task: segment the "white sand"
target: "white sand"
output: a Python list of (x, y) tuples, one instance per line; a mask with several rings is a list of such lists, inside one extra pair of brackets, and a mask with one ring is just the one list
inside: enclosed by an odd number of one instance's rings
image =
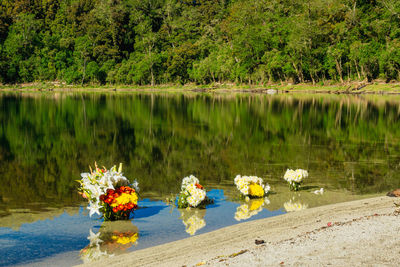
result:
[[(206, 265), (215, 266), (277, 266), (281, 265), (322, 266), (332, 265), (337, 266), (400, 266), (400, 225), (399, 208), (395, 207), (394, 202), (399, 203), (400, 199), (385, 197), (377, 198), (367, 199), (319, 207), (265, 219), (239, 224), (201, 235), (170, 243), (137, 251), (91, 264), (97, 266), (196, 266)], [(256, 240), (265, 240), (265, 244), (255, 245)]]

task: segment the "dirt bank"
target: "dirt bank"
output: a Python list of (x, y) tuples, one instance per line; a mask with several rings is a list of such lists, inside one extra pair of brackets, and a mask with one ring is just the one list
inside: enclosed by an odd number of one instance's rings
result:
[(400, 202), (398, 199), (385, 196), (318, 207), (270, 218), (244, 223), (174, 242), (137, 251), (117, 257), (110, 258), (94, 264), (98, 266), (108, 266), (112, 265), (127, 266), (169, 266), (220, 265), (239, 266), (250, 265), (255, 266), (276, 265), (351, 265), (380, 264), (395, 265), (399, 264), (400, 242), (399, 236), (400, 228), (398, 209), (394, 203)]

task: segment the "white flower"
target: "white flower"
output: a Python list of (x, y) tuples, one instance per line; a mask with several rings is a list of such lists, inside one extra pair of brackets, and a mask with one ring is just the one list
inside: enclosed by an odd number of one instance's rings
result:
[(287, 169), (287, 170), (284, 176), (284, 179), (289, 182), (293, 181), (295, 178), (295, 171), (291, 170), (292, 169)]
[(284, 176), (284, 179), (291, 184), (295, 182), (298, 183), (302, 182), (303, 179), (308, 177), (308, 173), (306, 170), (300, 169), (295, 170), (287, 169), (287, 170)]
[(322, 195), (324, 192), (324, 188), (320, 188), (319, 190), (315, 190), (313, 193), (317, 195)]
[(267, 182), (264, 187), (264, 191), (266, 195), (270, 190), (271, 188)]
[(89, 247), (82, 250), (80, 254), (83, 262), (85, 264), (91, 263), (98, 260), (103, 259), (114, 256), (115, 255), (110, 255), (105, 252), (101, 251), (100, 246), (98, 245), (94, 246), (89, 246)]
[(234, 182), (237, 187), (238, 190), (245, 196), (247, 196), (249, 193), (249, 188), (250, 184), (257, 184), (261, 186), (264, 190), (265, 194), (266, 194), (270, 191), (270, 187), (268, 183), (267, 182), (264, 186), (263, 181), (263, 179), (256, 176), (244, 176), (238, 175), (234, 178)]
[(195, 176), (191, 175), (187, 177), (185, 177), (183, 178), (182, 183), (181, 190), (184, 191), (188, 185), (193, 184), (197, 184), (195, 183), (199, 184), (199, 181)]
[(95, 213), (99, 214), (97, 215), (101, 215), (100, 213), (100, 209), (99, 202), (95, 202), (89, 201), (89, 206), (86, 208), (90, 211), (89, 213), (90, 217)]
[(191, 235), (193, 235), (200, 229), (206, 226), (206, 223), (204, 219), (199, 217), (197, 214), (193, 214), (189, 219), (185, 220), (183, 220), (184, 226), (185, 224), (186, 232), (189, 233)]
[[(93, 172), (89, 173), (81, 173), (82, 178), (79, 182), (81, 183), (80, 191), (86, 195), (89, 201), (88, 209), (90, 210), (90, 217), (95, 213), (101, 215), (100, 212), (101, 205), (100, 200), (100, 196), (106, 194), (108, 189), (114, 189), (120, 186), (125, 186), (129, 185), (129, 180), (122, 174), (121, 169), (122, 165), (121, 164), (118, 173), (115, 165), (109, 170), (96, 168)], [(137, 181), (135, 181), (134, 183), (135, 191), (139, 189)]]
[(263, 199), (259, 198), (257, 199), (252, 199), (250, 200), (238, 207), (234, 217), (237, 221), (249, 219), (251, 217), (258, 214), (258, 213), (262, 211), (264, 204), (268, 205), (270, 202), (267, 197)]
[(244, 204), (238, 207), (236, 212), (235, 213), (235, 217), (234, 215), (235, 220), (239, 221), (241, 220), (245, 220), (251, 217), (249, 210), (249, 208), (247, 204)]
[(190, 206), (195, 207), (199, 205), (205, 198), (206, 197), (206, 193), (205, 190), (201, 189), (196, 187), (195, 184), (189, 184), (186, 188), (186, 192), (188, 192), (190, 196), (188, 197), (187, 198), (187, 202), (188, 202)]
[(90, 241), (90, 246), (97, 245), (102, 242), (104, 242), (100, 239), (99, 235), (100, 237), (100, 232), (99, 232), (96, 234), (93, 233), (91, 229), (90, 228), (90, 233), (89, 237), (86, 238)]
[(290, 201), (284, 203), (284, 207), (287, 212), (290, 212), (303, 210), (308, 208), (308, 206), (307, 204), (303, 204), (299, 202), (293, 202), (292, 200), (288, 200)]
[(193, 207), (197, 207), (206, 197), (206, 191), (203, 189), (196, 187), (199, 183), (199, 181), (195, 176), (191, 175), (188, 177), (183, 178), (182, 183), (181, 190), (180, 194), (183, 195), (187, 196), (186, 200), (189, 205)]
[(136, 179), (132, 184), (132, 185), (136, 192), (139, 192), (140, 190), (139, 186), (137, 185), (139, 184)]
[(87, 179), (90, 175), (90, 173), (81, 173), (81, 177), (85, 179)]

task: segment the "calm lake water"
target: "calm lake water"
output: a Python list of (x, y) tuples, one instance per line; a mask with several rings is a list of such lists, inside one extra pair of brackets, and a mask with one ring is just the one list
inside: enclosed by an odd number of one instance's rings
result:
[[(4, 94), (0, 95), (0, 254), (0, 265), (41, 265), (46, 264), (71, 265), (168, 242), (207, 232), (236, 223), (273, 216), (300, 209), (372, 196), (400, 186), (400, 97), (309, 95), (261, 95), (149, 94), (145, 93), (129, 94), (68, 94), (64, 93), (44, 94)], [(137, 179), (141, 188), (140, 210), (136, 211), (131, 221), (107, 224), (95, 217), (89, 218), (85, 203), (77, 193), (77, 180), (95, 161), (107, 167), (123, 162), (125, 176), (132, 180)], [(205, 210), (178, 210), (168, 203), (179, 191), (182, 178), (193, 173), (209, 191), (216, 202)], [(273, 193), (264, 201), (240, 202), (232, 179), (238, 174), (259, 176), (271, 185)], [(309, 170), (309, 178), (305, 181), (304, 189), (296, 193), (289, 192), (283, 176), (287, 168), (301, 168)], [(322, 187), (326, 190), (323, 195), (316, 195), (311, 192)]]

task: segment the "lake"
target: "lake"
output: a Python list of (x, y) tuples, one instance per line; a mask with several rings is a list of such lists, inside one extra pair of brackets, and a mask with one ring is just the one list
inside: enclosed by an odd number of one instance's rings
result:
[[(167, 93), (142, 93), (111, 93), (26, 93), (22, 94), (0, 93), (0, 254), (0, 266), (57, 264), (67, 266), (144, 248), (215, 230), (226, 226), (312, 207), (373, 196), (400, 187), (400, 96), (280, 95)], [(105, 224), (96, 217), (89, 217), (85, 202), (76, 192), (81, 172), (87, 172), (95, 161), (101, 166), (109, 167), (123, 162), (124, 175), (132, 181), (137, 179), (141, 190), (140, 210), (135, 211), (132, 221)], [(199, 178), (215, 202), (204, 210), (180, 210), (173, 206), (174, 198), (179, 191), (182, 178), (191, 174)], [(242, 202), (232, 181), (237, 174), (258, 176), (271, 185), (272, 192), (265, 201)], [(283, 176), (287, 168), (308, 170), (309, 174), (302, 191), (290, 192)], [(323, 187), (326, 193), (317, 196), (311, 192)]]

